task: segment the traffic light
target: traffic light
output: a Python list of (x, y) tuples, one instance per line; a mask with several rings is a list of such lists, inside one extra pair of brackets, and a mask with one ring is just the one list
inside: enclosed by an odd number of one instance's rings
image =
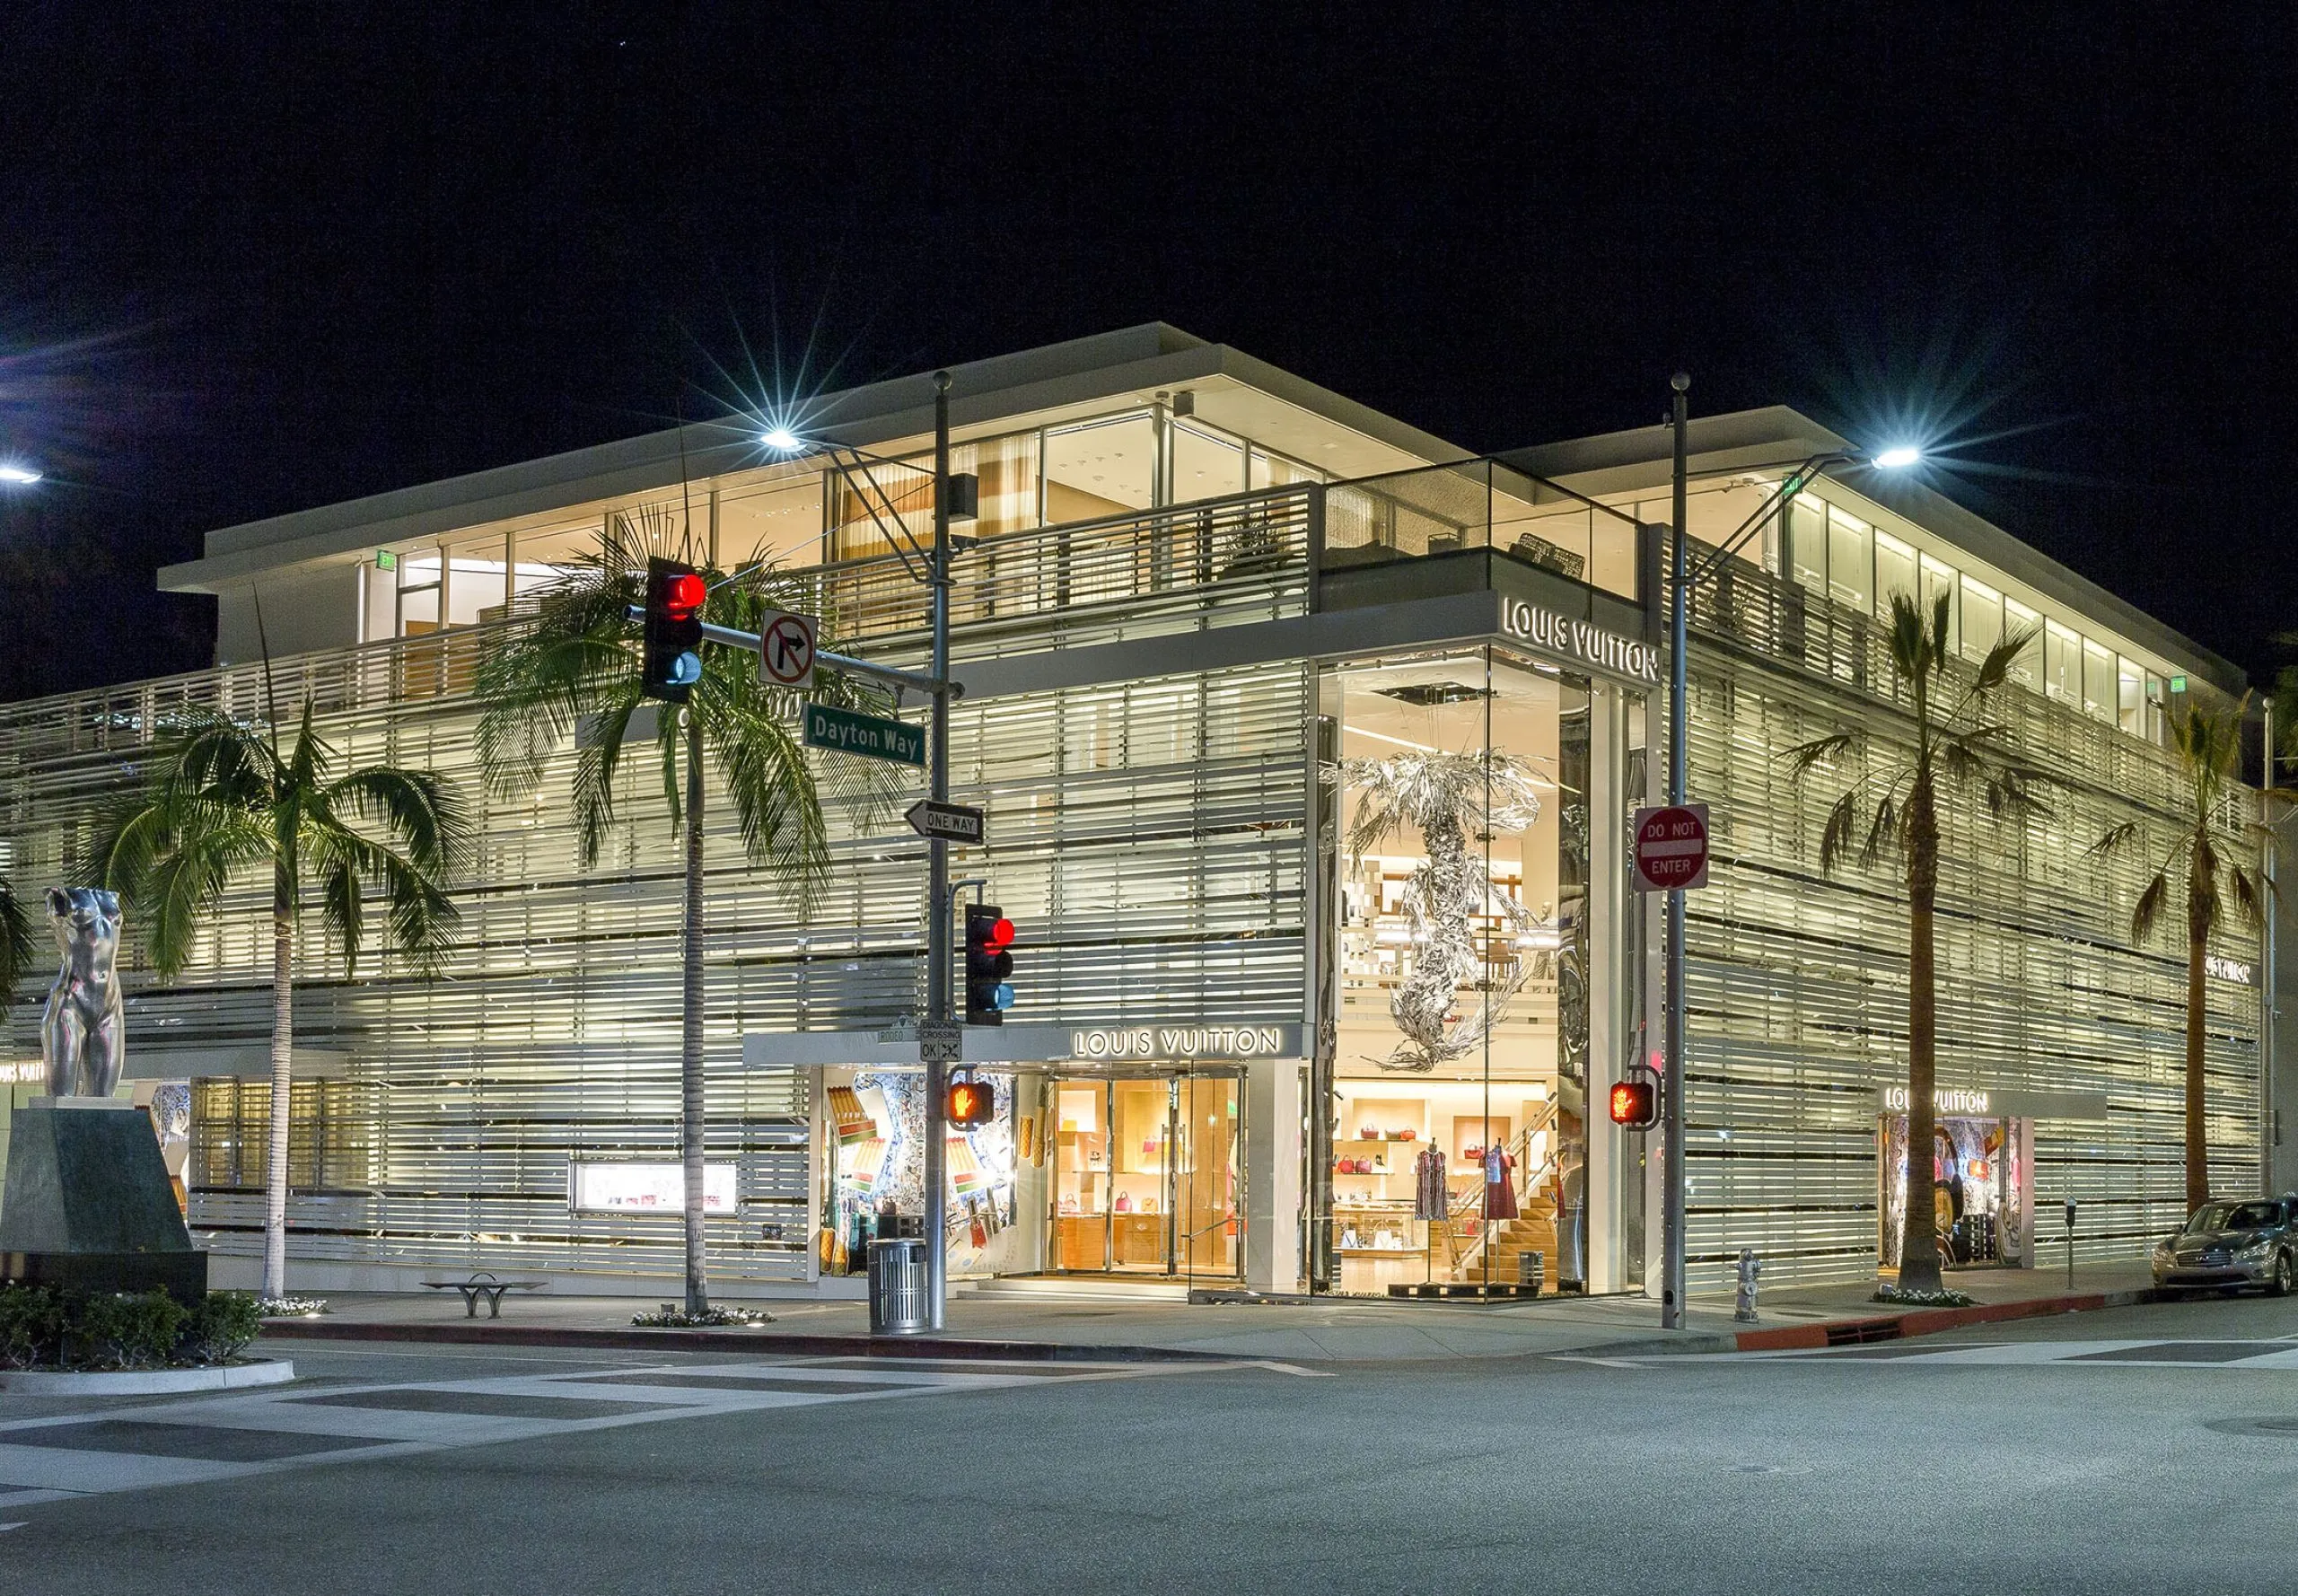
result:
[(1658, 1116), (1658, 1085), (1647, 1072), (1639, 1071), (1612, 1085), (1609, 1094), (1609, 1113), (1613, 1122), (1624, 1128), (1638, 1130), (1648, 1129), (1656, 1122)]
[(642, 689), (646, 697), (682, 704), (702, 678), (702, 609), (707, 594), (704, 577), (691, 566), (655, 557), (649, 561), (644, 627), (644, 661)]
[(990, 1122), (995, 1113), (994, 1091), (988, 1083), (969, 1076), (951, 1080), (945, 1090), (945, 1118), (947, 1124), (953, 1127), (969, 1129)]
[(1015, 934), (1013, 925), (996, 907), (975, 904), (968, 906), (966, 924), (966, 1024), (1002, 1024), (1004, 1012), (1013, 1004), (1015, 993), (1008, 979), (1014, 967), (1010, 947)]

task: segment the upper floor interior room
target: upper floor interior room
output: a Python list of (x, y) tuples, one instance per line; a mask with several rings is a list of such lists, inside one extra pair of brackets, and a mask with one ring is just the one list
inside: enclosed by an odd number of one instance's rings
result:
[[(990, 545), (1032, 531), (1320, 485), (1328, 491), (1320, 560), (1328, 571), (1487, 550), (1643, 604), (1637, 525), (1669, 521), (1670, 436), (1658, 425), (1481, 457), (1233, 349), (1152, 323), (952, 367), (952, 468), (978, 478), (978, 513), (964, 531)], [(219, 664), (434, 633), (504, 618), (572, 567), (614, 515), (725, 568), (763, 558), (785, 567), (860, 567), (887, 560), (890, 520), (921, 539), (930, 536), (934, 381), (923, 373), (818, 396), (794, 411), (731, 417), (210, 532), (202, 558), (162, 570), (162, 589), (217, 595)], [(2035, 633), (2013, 675), (2028, 688), (2156, 741), (2164, 707), (2192, 680), (2239, 692), (2236, 669), (1916, 481), (1854, 468), (1823, 477), (1742, 549), (1743, 559), (1822, 603), (1888, 616), (1892, 591), (1948, 598), (1955, 647), (1976, 659), (2011, 627)], [(1798, 461), (1847, 443), (1789, 408), (1775, 408), (1693, 420), (1688, 530), (1709, 547), (1728, 540)], [(867, 473), (832, 470), (820, 451), (784, 455), (761, 441), (774, 425), (873, 456)]]

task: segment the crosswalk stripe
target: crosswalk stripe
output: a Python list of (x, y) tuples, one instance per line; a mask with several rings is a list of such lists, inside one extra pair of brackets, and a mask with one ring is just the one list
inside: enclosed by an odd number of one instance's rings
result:
[[(373, 1460), (694, 1417), (855, 1402), (1264, 1365), (1251, 1363), (1063, 1364), (969, 1364), (958, 1369), (908, 1361), (790, 1360), (622, 1366), (441, 1381), (286, 1385), (221, 1396), (0, 1422), (0, 1507), (278, 1472), (329, 1463)], [(263, 1451), (259, 1436), (301, 1436), (339, 1444), (244, 1459), (171, 1455), (151, 1426), (181, 1427), (187, 1449)], [(153, 1451), (93, 1445), (106, 1436), (141, 1432)], [(75, 1446), (73, 1430), (85, 1427), (90, 1446)], [(250, 1439), (238, 1444), (220, 1438), (235, 1433)]]

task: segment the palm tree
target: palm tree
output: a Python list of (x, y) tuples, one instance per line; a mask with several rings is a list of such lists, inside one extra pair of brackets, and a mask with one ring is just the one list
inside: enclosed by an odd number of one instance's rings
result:
[(141, 909), (148, 953), (159, 972), (171, 977), (189, 962), (200, 928), (224, 889), (241, 873), (268, 864), (272, 887), (272, 1030), (262, 1295), (285, 1296), (285, 1247), (292, 1071), (294, 969), (299, 924), (311, 899), (342, 946), (346, 973), (354, 968), (365, 937), (369, 894), (382, 892), (388, 943), (425, 974), (434, 971), (460, 922), (444, 884), (464, 859), (469, 843), (466, 816), (448, 784), (432, 772), (372, 764), (337, 774), (338, 752), (315, 729), (313, 706), (307, 697), (291, 744), (283, 749), (276, 702), (267, 723), (246, 723), (214, 711), (196, 711), (177, 722), (145, 791), (103, 822), (90, 863), (98, 878)]
[[(480, 662), (476, 689), (484, 708), (476, 736), (479, 759), (493, 789), (509, 797), (533, 791), (556, 751), (581, 727), (571, 791), (583, 866), (595, 866), (615, 814), (617, 773), (630, 744), (652, 745), (672, 826), (683, 840), (681, 1134), (685, 1184), (685, 1300), (690, 1317), (710, 1313), (703, 1203), (705, 1145), (704, 1003), (705, 767), (714, 770), (735, 811), (749, 859), (774, 873), (803, 914), (829, 877), (831, 857), (816, 775), (793, 724), (797, 695), (760, 685), (755, 662), (712, 644), (713, 661), (685, 706), (641, 722), (640, 628), (628, 613), (644, 601), (646, 558), (662, 553), (703, 565), (685, 538), (673, 548), (669, 516), (644, 512), (608, 518), (594, 548), (543, 592), (533, 624), (504, 635)], [(785, 580), (756, 565), (733, 576), (706, 568), (707, 622), (754, 632), (766, 609), (804, 609)], [(822, 670), (811, 697), (830, 703), (876, 704), (877, 698)], [(884, 785), (874, 768), (838, 773), (873, 792)]]
[(1940, 866), (1939, 807), (1942, 788), (1979, 788), (1988, 812), (1998, 821), (2044, 812), (2034, 790), (2053, 779), (2016, 755), (2002, 723), (1987, 717), (1993, 697), (2005, 683), (2013, 662), (2034, 637), (2032, 627), (2004, 635), (1958, 694), (1948, 679), (1949, 594), (1941, 592), (1927, 617), (1906, 592), (1893, 592), (1889, 641), (1894, 674), (1908, 697), (1912, 716), (1911, 741), (1880, 741), (1863, 730), (1821, 738), (1788, 750), (1797, 778), (1846, 754), (1864, 753), (1864, 769), (1835, 800), (1822, 829), (1820, 855), (1821, 872), (1831, 874), (1849, 860), (1869, 868), (1887, 857), (1899, 864), (1909, 908), (1908, 1190), (1904, 1208), (1899, 1285), (1905, 1291), (1937, 1291), (1940, 1282), (1934, 1215), (1916, 1176), (1934, 1140), (1936, 1048), (1934, 913)]
[[(2210, 1199), (2205, 1113), (2206, 956), (2210, 937), (2234, 912), (2250, 925), (2261, 924), (2271, 881), (2250, 864), (2223, 855), (2215, 837), (2220, 809), (2239, 785), (2246, 697), (2232, 712), (2215, 714), (2197, 704), (2172, 712), (2170, 720), (2171, 744), (2180, 767), (2185, 800), (2178, 829), (2133, 908), (2130, 930), (2134, 942), (2148, 938), (2174, 890), (2174, 878), (2183, 866), (2187, 941), (2184, 1098), (2185, 1206), (2189, 1214)], [(2140, 821), (2120, 823), (2105, 834), (2093, 850), (2102, 857), (2137, 850), (2145, 862), (2151, 853)], [(2242, 833), (2261, 842), (2273, 839), (2270, 827), (2250, 823)], [(2264, 798), (2298, 802), (2298, 793), (2268, 787)]]
[(8, 881), (0, 877), (0, 1003), (12, 999), (18, 983), (34, 957), (35, 946), (31, 921)]

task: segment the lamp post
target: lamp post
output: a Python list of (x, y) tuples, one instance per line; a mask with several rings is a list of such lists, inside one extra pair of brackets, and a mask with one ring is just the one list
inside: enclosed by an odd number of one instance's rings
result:
[[(1872, 457), (1855, 450), (1828, 452), (1807, 458), (1735, 531), (1696, 568), (1688, 567), (1688, 373), (1678, 373), (1671, 378), (1672, 529), (1671, 560), (1671, 662), (1668, 803), (1680, 807), (1687, 799), (1687, 716), (1688, 603), (1690, 590), (1713, 574), (1822, 471), (1834, 464), (1856, 464), (1895, 469), (1917, 464), (1921, 454), (1912, 447), (1896, 447)], [(1662, 1329), (1681, 1329), (1686, 1307), (1686, 1223), (1684, 1078), (1685, 898), (1680, 887), (1668, 891), (1665, 926), (1665, 1012), (1662, 1102)]]
[[(918, 1029), (925, 1091), (922, 1172), (928, 1329), (938, 1332), (944, 1328), (946, 1292), (946, 1080), (954, 1044), (948, 841), (938, 835), (927, 837), (929, 869), (926, 1022)], [(952, 377), (946, 370), (935, 373), (933, 537), (921, 571), (911, 551), (902, 546), (907, 531), (897, 511), (894, 527), (886, 526), (865, 492), (860, 496), (908, 574), (927, 586), (931, 594), (931, 663), (925, 684), (931, 700), (928, 747), (929, 796), (936, 804), (947, 802), (949, 702), (962, 690), (949, 678), (949, 597), (952, 553), (952, 487), (949, 396)], [(785, 425), (761, 433), (759, 443), (778, 453), (794, 454), (816, 447), (828, 452), (842, 478), (848, 472), (838, 453), (915, 470), (916, 467), (838, 443), (810, 443)], [(908, 685), (919, 685), (914, 674), (877, 669), (871, 673)], [(817, 658), (853, 667), (859, 663), (826, 654)]]

